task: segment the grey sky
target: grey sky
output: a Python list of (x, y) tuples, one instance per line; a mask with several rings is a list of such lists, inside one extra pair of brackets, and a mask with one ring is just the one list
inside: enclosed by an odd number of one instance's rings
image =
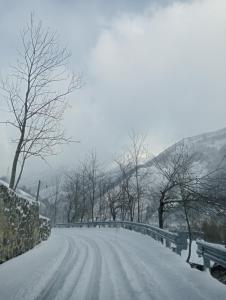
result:
[[(95, 148), (100, 158), (108, 162), (127, 144), (129, 130), (147, 133), (152, 152), (157, 153), (174, 142), (182, 138), (221, 128), (226, 126), (225, 110), (226, 80), (226, 0), (154, 1), (118, 0), (114, 1), (96, 0), (74, 0), (4, 1), (0, 1), (0, 71), (4, 75), (8, 68), (16, 59), (16, 49), (19, 44), (19, 31), (24, 25), (31, 11), (35, 12), (36, 17), (42, 20), (43, 24), (59, 32), (63, 45), (67, 45), (72, 52), (70, 69), (83, 72), (85, 84), (83, 89), (74, 93), (70, 98), (71, 106), (65, 117), (65, 126), (69, 135), (81, 140), (81, 144), (63, 148), (61, 155), (50, 160), (51, 167), (57, 167), (61, 165), (72, 166), (90, 150)], [(11, 167), (9, 158), (14, 148), (8, 143), (10, 132), (1, 125), (0, 130), (0, 175), (7, 173), (7, 169)], [(6, 107), (0, 101), (0, 118), (4, 120)], [(26, 170), (27, 176), (37, 163), (33, 161)], [(40, 164), (39, 171), (45, 170), (47, 166)]]

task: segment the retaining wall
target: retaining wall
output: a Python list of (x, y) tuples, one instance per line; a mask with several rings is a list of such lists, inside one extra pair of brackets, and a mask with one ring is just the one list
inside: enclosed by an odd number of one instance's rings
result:
[(48, 219), (43, 217), (39, 217), (39, 203), (33, 200), (22, 197), (11, 190), (7, 186), (0, 184), (0, 263), (1, 263), (11, 258), (21, 254), (31, 249), (41, 241), (47, 239), (50, 233), (50, 223)]

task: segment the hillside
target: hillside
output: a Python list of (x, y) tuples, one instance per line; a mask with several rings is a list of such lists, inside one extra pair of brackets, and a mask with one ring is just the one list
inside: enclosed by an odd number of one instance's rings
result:
[[(219, 170), (220, 167), (223, 172), (226, 164), (225, 160), (226, 148), (226, 128), (222, 129), (214, 132), (206, 133), (191, 137), (186, 138), (174, 144), (159, 154), (156, 158), (152, 158), (142, 165), (140, 167), (140, 178), (143, 178), (141, 183), (146, 191), (144, 195), (143, 215), (146, 220), (154, 223), (158, 222), (157, 218), (158, 200), (160, 196), (160, 186), (162, 178), (160, 173), (155, 164), (155, 159), (162, 161), (166, 160), (170, 157), (173, 157), (176, 151), (182, 146), (192, 158), (192, 168), (193, 174), (200, 176), (212, 173), (215, 174), (214, 170)], [(170, 219), (173, 223), (175, 219), (177, 223), (181, 221), (180, 214), (178, 215), (174, 212)], [(147, 209), (148, 205), (150, 210), (147, 217)], [(135, 170), (131, 170), (134, 177)], [(118, 178), (116, 185), (121, 181)], [(135, 177), (131, 180), (135, 182)]]
[[(169, 156), (173, 154), (178, 145), (182, 144), (185, 145), (189, 152), (193, 157), (193, 162), (194, 168), (197, 174), (201, 172), (205, 174), (217, 168), (221, 164), (223, 167), (224, 163), (223, 158), (225, 157), (226, 149), (226, 128), (214, 132), (206, 133), (197, 136), (185, 138), (166, 149), (157, 156), (158, 159)], [(148, 187), (149, 191), (145, 198), (143, 209), (144, 215), (146, 215), (146, 209), (148, 205), (153, 206), (152, 199), (153, 191), (157, 190), (160, 178), (159, 173), (155, 166), (153, 157), (141, 166), (140, 164), (140, 175), (144, 177), (144, 182)], [(56, 196), (56, 192), (55, 179), (52, 183), (48, 184), (48, 187), (41, 191), (40, 195), (42, 199), (41, 211), (53, 219), (54, 208), (54, 204)], [(66, 217), (67, 205), (67, 197), (64, 191), (64, 180), (62, 180), (60, 185), (58, 198), (57, 211), (57, 219), (63, 222)], [(117, 168), (111, 171), (108, 171), (107, 177), (111, 179), (111, 187), (117, 189), (121, 181), (120, 173)], [(133, 177), (134, 170), (129, 169), (128, 176)], [(99, 207), (98, 195), (96, 197), (96, 211)]]
[[(191, 137), (186, 138), (174, 144), (160, 153), (157, 157), (161, 158), (161, 156), (166, 155), (171, 155), (175, 150), (176, 146), (183, 143), (188, 149), (190, 154), (193, 154), (194, 162), (199, 163), (202, 167), (208, 170), (213, 169), (223, 162), (222, 161), (226, 154), (226, 128), (217, 131), (206, 133)], [(141, 167), (148, 168), (153, 165), (153, 159), (151, 159)]]

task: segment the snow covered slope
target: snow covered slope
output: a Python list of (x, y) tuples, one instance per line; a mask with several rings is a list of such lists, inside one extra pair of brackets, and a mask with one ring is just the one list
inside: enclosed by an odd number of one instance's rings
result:
[(43, 243), (27, 253), (0, 265), (0, 299), (7, 300), (57, 299), (61, 300), (72, 299), (88, 299), (92, 300), (99, 299), (108, 300), (112, 299), (123, 300), (138, 299), (167, 300), (226, 300), (226, 287), (213, 278), (208, 273), (192, 269), (184, 262), (182, 258), (147, 236), (122, 229), (107, 229), (91, 228), (73, 229), (57, 229), (49, 240)]
[[(222, 160), (226, 154), (226, 128), (216, 131), (202, 134), (197, 136), (186, 138), (182, 140), (171, 146), (158, 155), (161, 157), (164, 153), (169, 155), (175, 150), (175, 146), (179, 144), (184, 143), (184, 144), (194, 156), (195, 162), (199, 164), (203, 167), (209, 170), (214, 169)], [(152, 165), (153, 161), (149, 160), (144, 166), (147, 167)]]
[[(157, 156), (161, 161), (161, 157), (170, 156), (175, 152), (178, 146), (183, 144), (185, 146), (185, 150), (188, 150), (190, 155), (192, 155), (195, 166), (198, 172), (208, 173), (214, 170), (220, 166), (226, 165), (226, 128), (216, 131), (202, 134), (197, 136), (191, 137), (186, 138), (174, 144), (166, 149)], [(141, 173), (148, 174), (144, 176), (146, 177), (150, 176), (153, 178), (147, 178), (147, 182), (158, 182), (159, 172), (156, 170), (153, 157), (145, 163), (140, 166)], [(116, 185), (120, 182), (120, 178), (115, 178), (115, 174), (114, 176)], [(132, 174), (135, 171), (131, 170)]]

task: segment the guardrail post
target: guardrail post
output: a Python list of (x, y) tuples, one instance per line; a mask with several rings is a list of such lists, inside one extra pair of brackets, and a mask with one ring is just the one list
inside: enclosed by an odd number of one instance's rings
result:
[(183, 248), (181, 244), (177, 244), (175, 250), (175, 252), (181, 256), (181, 252)]
[(170, 241), (166, 239), (165, 242), (166, 247), (169, 248), (170, 248), (171, 244), (171, 242)]
[(176, 254), (177, 252), (180, 256), (181, 255), (181, 251), (184, 250), (188, 249), (187, 248), (187, 239), (185, 234), (183, 233), (179, 234), (181, 233), (177, 233), (178, 236), (176, 240), (176, 250), (175, 248)]
[(203, 255), (203, 260), (204, 270), (210, 269), (210, 260), (204, 256)]
[(203, 264), (204, 270), (212, 268), (211, 267), (210, 261), (214, 262), (224, 267), (226, 267), (226, 253), (225, 248), (222, 247), (224, 246), (221, 246), (203, 241), (204, 240), (198, 240), (196, 241), (197, 247), (197, 253), (199, 256), (200, 258), (202, 255), (203, 259)]

